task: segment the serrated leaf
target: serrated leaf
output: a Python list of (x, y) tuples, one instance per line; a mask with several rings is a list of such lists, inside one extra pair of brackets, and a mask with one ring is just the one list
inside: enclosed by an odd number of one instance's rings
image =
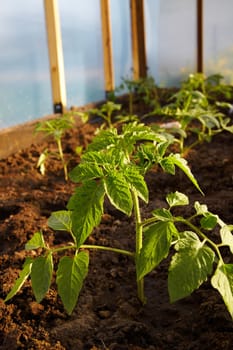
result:
[(72, 211), (72, 226), (73, 232), (76, 238), (76, 242), (79, 247), (82, 244), (90, 234), (95, 226), (98, 226), (101, 220), (101, 217), (103, 213), (103, 206), (105, 191), (102, 181), (98, 183), (91, 180), (90, 181), (84, 182), (83, 185), (77, 188), (75, 193), (70, 199), (68, 203), (68, 209)]
[(4, 301), (5, 302), (6, 302), (12, 298), (21, 288), (29, 276), (31, 272), (31, 268), (33, 261), (34, 260), (30, 258), (26, 258), (25, 263), (24, 261), (23, 269), (20, 271), (19, 276), (15, 282), (11, 290), (7, 295)]
[(113, 172), (107, 176), (104, 182), (106, 192), (110, 201), (112, 204), (114, 206), (121, 211), (129, 216), (130, 216), (132, 211), (133, 205), (132, 197), (130, 189), (130, 186), (125, 177), (122, 173), (118, 172)]
[(157, 220), (162, 221), (171, 221), (172, 217), (172, 215), (169, 210), (168, 210), (164, 208), (161, 208), (154, 210), (152, 213), (154, 217), (156, 217)]
[(48, 219), (48, 226), (54, 230), (62, 231), (66, 231), (70, 232), (72, 231), (72, 227), (71, 212), (67, 210), (60, 210), (62, 211), (57, 211), (52, 213), (50, 217)]
[(145, 234), (145, 238), (139, 256), (136, 261), (137, 279), (139, 280), (154, 269), (161, 261), (167, 257), (172, 241), (172, 236), (177, 234), (176, 228), (172, 222), (165, 221), (161, 222), (158, 222), (152, 225), (146, 230)]
[(232, 232), (233, 227), (230, 225), (224, 225), (220, 230), (220, 234), (223, 246), (224, 245), (230, 246), (228, 247), (233, 255), (233, 236), (231, 230)]
[(201, 245), (201, 242), (197, 234), (192, 231), (185, 231), (179, 233), (179, 238), (176, 243), (174, 247), (177, 251), (183, 249), (188, 249), (194, 247), (194, 250), (200, 243)]
[(156, 147), (156, 149), (160, 157), (163, 157), (164, 156), (167, 149), (170, 144), (170, 142), (166, 142), (168, 141), (164, 142), (160, 142)]
[(154, 130), (149, 126), (144, 125), (146, 124), (136, 122), (132, 122), (132, 123), (123, 124), (122, 133), (126, 139), (129, 139), (131, 144), (133, 144), (138, 141), (146, 141), (144, 140), (161, 142), (167, 140), (161, 134), (154, 132)]
[(217, 219), (216, 215), (209, 213), (207, 214), (205, 214), (205, 216), (201, 218), (200, 223), (202, 228), (206, 230), (211, 230), (215, 227), (217, 223)]
[(96, 151), (105, 150), (113, 146), (117, 143), (118, 139), (118, 136), (116, 128), (110, 128), (112, 129), (105, 130), (101, 130), (94, 138), (87, 148), (88, 153), (91, 151)]
[(179, 155), (181, 154), (171, 154), (169, 157), (171, 161), (172, 161), (174, 165), (178, 166), (185, 174), (199, 191), (204, 195), (204, 194), (200, 188), (197, 181), (191, 171), (186, 160)]
[(85, 163), (81, 163), (73, 169), (71, 171), (69, 174), (69, 176), (72, 181), (76, 183), (84, 181), (89, 180), (95, 179), (103, 177), (103, 173), (102, 169), (97, 165), (99, 164), (92, 162), (94, 163), (83, 162)]
[(31, 250), (41, 248), (45, 248), (45, 244), (44, 239), (42, 232), (39, 231), (39, 232), (34, 233), (33, 237), (25, 244), (25, 250)]
[(184, 194), (180, 192), (176, 191), (176, 192), (168, 194), (166, 197), (167, 203), (169, 204), (170, 208), (176, 206), (181, 206), (188, 205), (189, 203), (189, 198)]
[(130, 184), (136, 191), (138, 196), (147, 203), (149, 198), (148, 197), (148, 188), (143, 176), (141, 175), (137, 169), (132, 167), (129, 167), (125, 169), (124, 175), (126, 179)]
[(209, 247), (205, 246), (198, 242), (197, 244), (181, 250), (173, 256), (169, 269), (168, 282), (168, 287), (170, 299), (171, 302), (174, 302), (189, 295), (203, 283), (211, 273), (215, 255), (213, 251)]
[(89, 260), (89, 256), (86, 252), (82, 251), (76, 255), (72, 258), (66, 256), (60, 259), (57, 272), (56, 283), (57, 283), (59, 296), (61, 297), (63, 304), (66, 310), (69, 315), (71, 314), (77, 302), (79, 294), (88, 271)]
[(208, 212), (208, 208), (207, 205), (203, 204), (200, 204), (197, 200), (194, 204), (194, 207), (196, 211), (197, 216), (198, 215), (203, 215)]
[(211, 280), (211, 283), (214, 288), (218, 290), (233, 320), (233, 264), (227, 264), (219, 263), (219, 264)]
[(37, 302), (39, 303), (43, 299), (49, 288), (51, 283), (53, 268), (53, 263), (52, 254), (48, 254), (45, 258), (41, 256), (34, 259), (31, 270), (31, 275), (30, 273), (32, 284), (32, 288)]
[(159, 163), (164, 171), (170, 174), (174, 175), (175, 173), (175, 167), (174, 162), (169, 158), (171, 157), (165, 157), (167, 158), (163, 158)]
[(82, 162), (84, 163), (97, 164), (100, 166), (102, 166), (106, 164), (107, 163), (111, 163), (112, 165), (112, 158), (110, 158), (109, 154), (104, 152), (98, 151), (89, 151), (85, 153), (84, 153), (82, 157)]

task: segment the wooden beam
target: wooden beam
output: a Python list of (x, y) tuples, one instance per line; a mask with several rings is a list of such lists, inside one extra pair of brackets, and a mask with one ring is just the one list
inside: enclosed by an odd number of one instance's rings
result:
[(66, 107), (66, 89), (65, 85), (64, 64), (63, 55), (61, 34), (60, 29), (60, 21), (57, 0), (44, 0), (45, 18), (46, 22), (48, 46), (50, 66), (50, 71), (52, 90), (53, 105), (54, 109), (54, 113), (63, 113)]
[(146, 53), (145, 40), (144, 16), (144, 0), (130, 0), (131, 25), (132, 48), (133, 70), (133, 79), (135, 80), (146, 77), (147, 73)]
[(100, 0), (101, 15), (102, 29), (102, 40), (103, 50), (104, 68), (105, 84), (105, 88), (106, 94), (114, 90), (115, 86), (114, 85), (114, 70), (113, 65), (112, 44), (112, 35), (111, 28), (110, 11), (110, 7), (109, 0)]
[(197, 72), (203, 73), (203, 0), (197, 0)]

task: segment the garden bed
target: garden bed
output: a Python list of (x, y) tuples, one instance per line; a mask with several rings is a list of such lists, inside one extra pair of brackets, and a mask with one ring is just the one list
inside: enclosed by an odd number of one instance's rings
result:
[[(233, 323), (219, 294), (206, 282), (189, 297), (170, 305), (167, 289), (167, 271), (169, 258), (161, 264), (145, 278), (145, 292), (148, 304), (142, 306), (137, 298), (134, 265), (128, 257), (109, 252), (90, 250), (90, 269), (76, 307), (70, 317), (66, 314), (54, 284), (40, 305), (36, 302), (28, 281), (15, 297), (5, 304), (3, 301), (17, 277), (26, 256), (24, 245), (36, 231), (42, 230), (49, 244), (60, 244), (68, 239), (65, 233), (55, 233), (47, 227), (47, 219), (53, 211), (65, 209), (68, 200), (73, 192), (75, 186), (71, 181), (65, 182), (61, 161), (51, 160), (45, 176), (41, 175), (36, 166), (40, 154), (47, 145), (42, 143), (25, 149), (0, 161), (0, 267), (0, 349), (45, 349), (88, 350), (121, 349), (138, 350), (142, 349), (159, 350), (175, 349), (180, 350), (233, 349)], [(186, 193), (192, 203), (197, 200), (208, 205), (209, 210), (218, 215), (227, 223), (233, 223), (233, 141), (232, 134), (223, 132), (213, 138), (212, 143), (204, 143), (188, 153), (187, 160), (205, 195), (204, 198), (185, 176), (179, 170), (175, 176), (166, 174), (160, 171), (150, 171), (146, 177), (150, 193), (150, 209), (145, 205), (143, 215), (147, 216), (148, 210), (165, 205), (165, 195), (176, 190)], [(105, 211), (100, 225), (89, 238), (90, 244), (102, 244), (127, 249), (134, 249), (133, 221), (106, 202)], [(77, 127), (67, 133), (64, 139), (64, 149), (66, 155), (72, 154), (77, 145), (88, 146), (97, 125), (87, 123)], [(79, 156), (72, 157), (69, 166), (71, 170), (79, 161)], [(191, 206), (182, 207), (182, 214), (190, 214)], [(52, 140), (49, 144), (50, 151), (56, 147)]]
[[(60, 159), (49, 157), (43, 176), (36, 165), (43, 151), (47, 148), (43, 156), (55, 153), (60, 146), (50, 137), (28, 146), (24, 143), (19, 151), (0, 161), (0, 325), (0, 350), (9, 349), (118, 350), (122, 349), (137, 350), (166, 350), (233, 349), (232, 296), (231, 266), (232, 262), (232, 233), (225, 225), (220, 238), (215, 222), (233, 224), (233, 146), (231, 113), (232, 107), (229, 103), (220, 103), (215, 101), (232, 102), (233, 88), (218, 83), (222, 76), (216, 75), (206, 79), (203, 75), (189, 75), (188, 81), (183, 83), (181, 90), (158, 89), (151, 78), (136, 82), (124, 80), (129, 92), (122, 100), (124, 110), (129, 106), (123, 122), (133, 121), (136, 117), (148, 123), (163, 123), (177, 118), (173, 131), (179, 140), (171, 149), (167, 148), (171, 138), (155, 132), (153, 128), (133, 124), (113, 129), (111, 113), (119, 110), (119, 105), (109, 103), (91, 111), (92, 118), (85, 124), (80, 121), (65, 133), (63, 140), (64, 159), (60, 151)], [(82, 160), (80, 167), (71, 174), (71, 178), (83, 182), (76, 192), (73, 202), (69, 200), (77, 185), (70, 180), (66, 181), (66, 165), (63, 159), (69, 160), (68, 172), (80, 163), (80, 150), (86, 150), (100, 124), (99, 116), (105, 120), (105, 128), (109, 128), (97, 141)], [(46, 131), (56, 137), (61, 133), (55, 127), (71, 126), (69, 115), (47, 124)], [(23, 274), (32, 276), (8, 298), (10, 293), (26, 259)], [(184, 221), (179, 219), (194, 215), (193, 204), (198, 202), (209, 207), (194, 205), (198, 213), (188, 225), (195, 234), (189, 231), (182, 233)], [(203, 211), (202, 232), (192, 224)], [(76, 296), (86, 271), (90, 259), (89, 271), (82, 287), (76, 307)], [(180, 156), (169, 153), (182, 151), (191, 169), (191, 175)], [(206, 278), (217, 262), (217, 257), (220, 262), (212, 280)], [(229, 300), (228, 311), (218, 291), (213, 289), (212, 285), (218, 288), (225, 297), (225, 304)], [(193, 173), (205, 196), (194, 185)], [(139, 299), (144, 300), (143, 279), (145, 283), (146, 304), (142, 305)], [(181, 192), (190, 198), (188, 206), (185, 197), (176, 195)], [(166, 202), (166, 196), (172, 192), (177, 194)], [(46, 250), (46, 257), (35, 258)], [(61, 260), (64, 250), (69, 257)], [(169, 97), (177, 91), (171, 104)], [(167, 210), (168, 204), (179, 206)], [(169, 296), (178, 301), (169, 303)], [(57, 211), (61, 214), (55, 214), (51, 222), (51, 214)], [(148, 198), (147, 187), (149, 191), (149, 204), (144, 203)], [(134, 217), (123, 214), (130, 214), (134, 208)], [(67, 273), (71, 278), (67, 287)], [(102, 210), (103, 194), (106, 199)], [(71, 213), (66, 211), (68, 202)], [(176, 224), (182, 232), (177, 233)], [(167, 281), (169, 264), (169, 287)], [(176, 173), (171, 175), (176, 164)], [(219, 113), (219, 106), (225, 114)], [(204, 232), (208, 231), (209, 241)], [(210, 213), (218, 214), (218, 219)], [(38, 128), (44, 131), (43, 124)], [(173, 209), (176, 217), (172, 217)]]

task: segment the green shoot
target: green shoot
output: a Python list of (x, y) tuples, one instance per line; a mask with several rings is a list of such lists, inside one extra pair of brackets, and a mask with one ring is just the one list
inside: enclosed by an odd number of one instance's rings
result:
[(43, 176), (46, 170), (46, 163), (50, 156), (57, 156), (61, 160), (64, 171), (64, 176), (66, 181), (68, 180), (68, 176), (67, 163), (64, 156), (62, 144), (62, 138), (67, 130), (74, 126), (74, 121), (73, 116), (69, 115), (70, 114), (66, 114), (59, 117), (38, 123), (35, 129), (36, 132), (43, 132), (48, 136), (52, 136), (57, 146), (58, 152), (54, 154), (55, 153), (51, 153), (46, 149), (40, 156), (37, 165), (40, 169)]

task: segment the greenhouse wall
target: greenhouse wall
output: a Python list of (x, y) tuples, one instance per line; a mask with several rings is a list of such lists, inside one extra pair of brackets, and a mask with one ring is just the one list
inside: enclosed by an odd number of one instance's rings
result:
[[(1, 20), (0, 31), (0, 123), (1, 129), (36, 119), (53, 113), (53, 103), (52, 99), (44, 8), (42, 1), (29, 1), (9, 0), (1, 4), (0, 13)], [(103, 54), (101, 31), (100, 0), (79, 0), (58, 0), (61, 28), (67, 98), (67, 107), (76, 106), (81, 106), (92, 101), (98, 101), (105, 98)], [(144, 0), (145, 16), (145, 33), (148, 74), (154, 77), (157, 84), (161, 86), (177, 85), (186, 75), (197, 70), (197, 0)], [(232, 83), (233, 79), (233, 64), (231, 58), (233, 49), (232, 36), (233, 23), (231, 17), (233, 6), (232, 0), (204, 0), (203, 4), (204, 16), (203, 36), (204, 50), (204, 70), (206, 74), (219, 73), (223, 74), (227, 82)], [(130, 18), (130, 0), (111, 0), (110, 5), (115, 87), (119, 86), (123, 77), (130, 77), (132, 73), (131, 37)]]

